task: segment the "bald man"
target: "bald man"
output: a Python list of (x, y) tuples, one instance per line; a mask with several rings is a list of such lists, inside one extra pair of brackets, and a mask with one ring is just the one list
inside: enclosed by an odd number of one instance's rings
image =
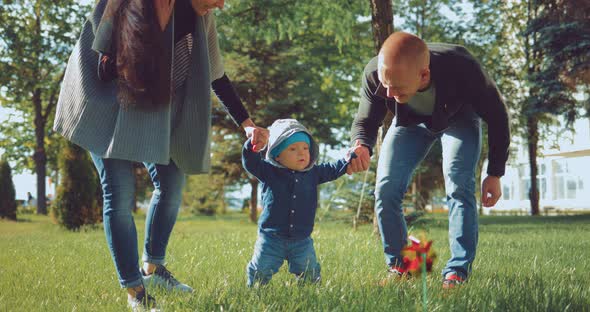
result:
[(376, 141), (378, 129), (381, 125), (388, 109), (395, 114), (394, 120), (383, 141), (378, 162), (375, 193), (376, 201), (375, 206), (387, 265), (391, 276), (402, 276), (407, 272), (400, 253), (407, 242), (407, 229), (402, 210), (402, 202), (414, 170), (424, 158), (435, 141), (440, 139), (442, 144), (443, 171), (449, 211), (449, 239), (451, 256), (442, 272), (444, 288), (449, 288), (467, 281), (475, 257), (478, 238), (477, 206), (475, 196), (475, 173), (481, 149), (481, 118), (488, 124), (489, 164), (487, 168), (487, 175), (482, 184), (482, 202), (485, 207), (493, 206), (501, 195), (500, 177), (504, 174), (510, 139), (510, 134), (507, 110), (495, 85), (478, 62), (464, 47), (448, 44), (427, 44), (419, 38), (407, 33), (395, 32), (385, 41), (379, 54), (368, 63), (364, 70), (358, 112), (352, 125), (351, 135), (357, 156), (348, 168), (348, 174), (368, 170), (372, 148)]

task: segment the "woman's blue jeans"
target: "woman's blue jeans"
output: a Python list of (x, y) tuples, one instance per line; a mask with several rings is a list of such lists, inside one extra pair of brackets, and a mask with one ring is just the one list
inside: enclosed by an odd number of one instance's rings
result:
[[(98, 172), (103, 192), (103, 222), (108, 246), (116, 268), (121, 287), (126, 288), (135, 287), (142, 284), (142, 276), (139, 269), (137, 236), (136, 229), (132, 214), (135, 192), (135, 176), (133, 170), (133, 162), (119, 159), (106, 159), (91, 153), (91, 157)], [(144, 248), (142, 260), (153, 264), (164, 264), (167, 244), (172, 230), (176, 221), (181, 201), (182, 190), (185, 182), (185, 176), (172, 161), (167, 165), (144, 163), (149, 173), (154, 186), (154, 190), (146, 217)]]
[(475, 171), (481, 151), (481, 121), (474, 113), (470, 112), (461, 115), (451, 121), (448, 128), (438, 133), (433, 133), (423, 124), (407, 127), (390, 127), (383, 141), (378, 163), (375, 194), (376, 198), (375, 210), (380, 230), (387, 265), (402, 265), (401, 249), (407, 244), (407, 228), (403, 214), (402, 201), (409, 185), (414, 170), (427, 154), (434, 142), (440, 138), (442, 144), (443, 170), (449, 215), (449, 226), (448, 230), (451, 256), (442, 272), (443, 276), (450, 272), (456, 272), (466, 278), (469, 273), (475, 257), (478, 238), (478, 225), (475, 192)]

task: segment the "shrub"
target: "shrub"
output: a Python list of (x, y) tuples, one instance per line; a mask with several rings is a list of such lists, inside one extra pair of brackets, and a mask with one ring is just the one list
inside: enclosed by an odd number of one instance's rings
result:
[(14, 184), (12, 178), (11, 168), (6, 160), (0, 160), (0, 218), (5, 218), (16, 221), (17, 202), (16, 201)]
[(61, 181), (58, 187), (56, 199), (52, 208), (52, 212), (57, 222), (70, 230), (78, 230), (81, 226), (94, 224), (101, 221), (101, 209), (100, 204), (97, 199), (97, 190), (99, 182), (88, 153), (77, 145), (69, 142), (64, 142), (64, 147), (59, 159), (59, 164)]

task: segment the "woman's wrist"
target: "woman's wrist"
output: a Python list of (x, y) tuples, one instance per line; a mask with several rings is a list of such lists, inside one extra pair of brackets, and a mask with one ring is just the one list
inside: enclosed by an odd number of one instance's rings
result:
[(252, 120), (250, 119), (252, 118), (249, 118), (245, 120), (241, 123), (241, 127), (244, 129), (246, 129), (248, 127), (256, 127), (256, 126)]

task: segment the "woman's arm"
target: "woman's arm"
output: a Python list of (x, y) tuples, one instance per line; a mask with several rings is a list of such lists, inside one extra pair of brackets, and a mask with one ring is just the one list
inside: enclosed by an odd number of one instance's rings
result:
[(222, 105), (237, 125), (239, 125), (246, 131), (247, 137), (251, 138), (254, 146), (254, 151), (259, 151), (266, 145), (268, 138), (268, 130), (257, 126), (252, 121), (237, 92), (230, 80), (224, 72), (222, 60), (218, 44), (214, 15), (210, 13), (205, 16), (205, 25), (207, 33), (210, 61), (212, 81), (212, 88)]
[(212, 82), (212, 87), (226, 112), (229, 114), (236, 124), (241, 126), (246, 132), (247, 137), (251, 138), (254, 146), (254, 150), (257, 151), (261, 150), (266, 144), (268, 139), (268, 130), (260, 127), (257, 127), (250, 117), (229, 79), (225, 74), (223, 77)]
[[(213, 81), (211, 85), (213, 90), (220, 101), (224, 109), (231, 117), (236, 124), (243, 127), (243, 123), (250, 118), (248, 113), (241, 100), (237, 92), (229, 79), (225, 74), (219, 79)], [(251, 126), (250, 124), (245, 126)]]

